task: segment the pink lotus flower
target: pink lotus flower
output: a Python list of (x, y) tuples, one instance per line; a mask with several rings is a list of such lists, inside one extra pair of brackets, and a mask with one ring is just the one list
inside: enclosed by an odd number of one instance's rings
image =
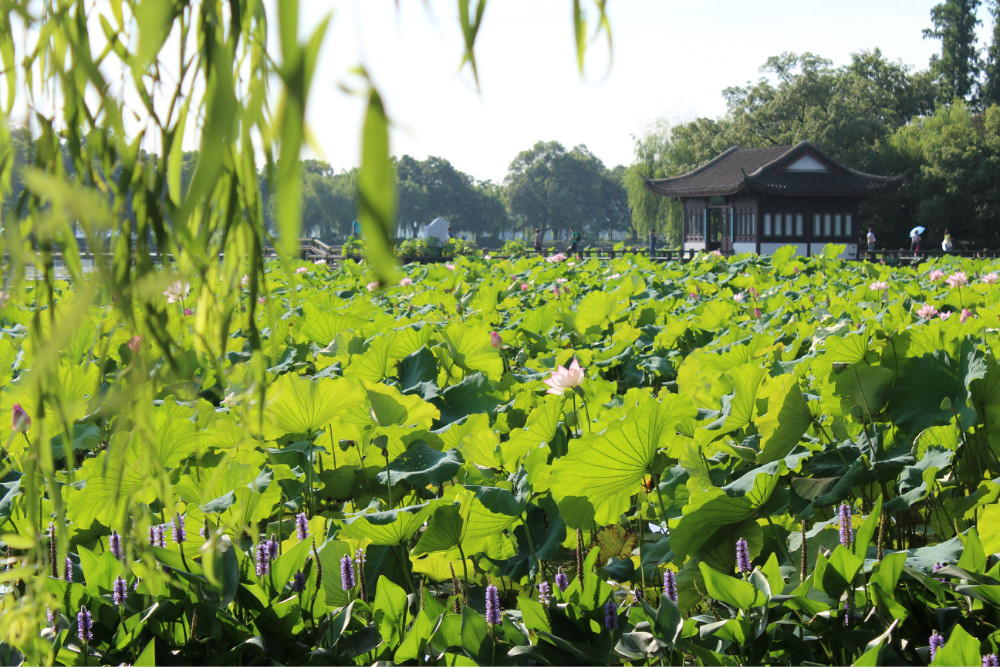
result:
[(546, 393), (550, 394), (563, 395), (565, 390), (574, 388), (581, 385), (585, 375), (583, 370), (580, 366), (578, 360), (574, 357), (573, 361), (568, 369), (561, 365), (556, 370), (552, 371), (551, 376), (543, 382), (549, 386)]
[(948, 320), (953, 313), (953, 311), (945, 311), (939, 313), (939, 318), (943, 321)]
[(968, 284), (968, 278), (966, 272), (954, 272), (944, 281), (951, 287), (960, 287)]
[(718, 250), (712, 250), (710, 254), (716, 257), (722, 257), (722, 253)]
[(445, 267), (448, 271), (454, 272), (456, 268), (455, 264), (447, 263), (446, 262)]
[(184, 308), (184, 315), (186, 316), (190, 316), (194, 314), (194, 311), (190, 308)]
[(967, 309), (968, 308), (963, 308), (960, 315), (960, 324), (964, 324), (968, 318), (972, 316), (972, 312)]
[(134, 353), (139, 351), (141, 342), (141, 336), (136, 336), (132, 338), (127, 342), (128, 348)]
[(520, 286), (520, 290), (522, 291), (526, 291), (530, 288), (529, 287), (528, 283), (521, 283)]
[(759, 308), (755, 307), (754, 310), (754, 317), (759, 320), (762, 316), (762, 312)]
[(314, 265), (322, 266), (327, 264), (325, 259), (318, 259), (313, 262)]
[(295, 269), (296, 274), (302, 274), (307, 272), (308, 268), (304, 266), (301, 266)]
[(869, 289), (875, 291), (884, 291), (888, 290), (889, 286), (887, 282), (883, 281), (876, 281), (869, 284)]
[(943, 278), (945, 274), (942, 270), (935, 269), (928, 274), (928, 278), (933, 282), (935, 282)]
[(379, 286), (379, 285), (378, 281), (373, 281), (371, 282), (370, 282), (366, 285), (367, 291), (371, 292), (377, 290)]
[(407, 276), (406, 276), (399, 281), (399, 286), (404, 286), (402, 287), (410, 286), (414, 283), (413, 282), (411, 278)]
[(733, 301), (737, 303), (742, 303), (744, 300), (744, 294), (741, 292), (733, 295)]
[(555, 282), (558, 284), (563, 284), (569, 281), (565, 278), (557, 278)]
[(503, 344), (502, 337), (495, 330), (490, 332), (491, 343), (494, 348), (501, 348)]
[(553, 294), (556, 298), (560, 296), (560, 290), (558, 286), (559, 285), (555, 285), (552, 290)]
[(22, 407), (19, 403), (14, 403), (12, 410), (12, 429), (17, 432), (24, 433), (30, 429), (31, 425), (31, 418)]
[(930, 319), (936, 316), (939, 312), (933, 305), (927, 304), (916, 311), (918, 316), (926, 319)]
[(546, 261), (550, 263), (558, 263), (563, 261), (567, 259), (567, 256), (563, 253), (560, 252), (546, 257)]
[(265, 297), (263, 296), (259, 296), (258, 299), (258, 303), (260, 304), (264, 304), (265, 302)]
[(982, 282), (989, 284), (993, 284), (997, 283), (1000, 279), (1000, 275), (996, 272), (991, 272), (986, 274), (981, 277)]

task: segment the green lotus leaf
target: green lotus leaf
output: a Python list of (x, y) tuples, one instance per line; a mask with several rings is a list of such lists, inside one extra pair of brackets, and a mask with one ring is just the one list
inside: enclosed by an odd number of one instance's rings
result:
[(264, 436), (270, 440), (291, 434), (310, 435), (326, 427), (334, 418), (349, 412), (366, 412), (366, 399), (363, 390), (355, 383), (345, 378), (329, 379), (307, 379), (294, 374), (286, 374), (279, 377), (270, 388), (270, 399), (265, 411)]
[(582, 438), (569, 441), (569, 453), (552, 465), (552, 477), (560, 481), (552, 487), (553, 497), (558, 501), (575, 496), (587, 499), (594, 507), (596, 521), (601, 525), (616, 523), (621, 515), (630, 506), (632, 496), (641, 491), (644, 476), (650, 471), (653, 459), (659, 449), (668, 445), (674, 433), (672, 427), (695, 414), (694, 408), (689, 401), (679, 395), (667, 394), (661, 403), (650, 397), (642, 397), (626, 418), (612, 423), (601, 433), (585, 432)]
[(758, 463), (767, 463), (781, 459), (788, 455), (810, 427), (813, 417), (794, 375), (780, 375), (765, 382), (760, 393), (766, 401), (767, 408), (762, 417), (758, 417), (757, 424), (762, 442), (762, 449), (758, 457)]
[(345, 539), (361, 541), (366, 540), (375, 545), (396, 545), (405, 542), (419, 529), (439, 504), (435, 502), (387, 511), (347, 516), (347, 523), (338, 534)]
[(433, 449), (421, 440), (417, 440), (404, 452), (390, 463), (387, 469), (379, 472), (376, 477), (379, 484), (384, 485), (389, 481), (394, 485), (404, 483), (418, 488), (432, 485), (439, 486), (448, 480), (452, 479), (464, 462), (460, 453), (454, 449), (441, 452)]
[(503, 364), (498, 350), (492, 346), (489, 326), (455, 323), (442, 328), (440, 333), (452, 363), (467, 373), (481, 372), (492, 381), (498, 382), (503, 372)]

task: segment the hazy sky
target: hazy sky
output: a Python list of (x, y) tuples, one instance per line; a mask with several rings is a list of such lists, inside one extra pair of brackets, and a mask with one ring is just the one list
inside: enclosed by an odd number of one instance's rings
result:
[[(610, 168), (633, 161), (633, 138), (659, 117), (678, 124), (700, 116), (719, 117), (725, 110), (721, 90), (759, 79), (759, 67), (771, 54), (813, 52), (842, 66), (854, 52), (879, 48), (887, 58), (923, 70), (940, 47), (939, 41), (923, 39), (921, 31), (930, 26), (929, 13), (938, 0), (618, 0), (608, 2), (613, 34), (613, 61), (602, 42), (588, 52), (587, 71), (582, 80), (576, 68), (570, 0), (489, 0), (477, 47), (481, 91), (477, 91), (468, 68), (460, 69), (463, 44), (453, 0), (317, 0), (303, 1), (304, 29), (311, 29), (324, 14), (333, 14), (315, 78), (307, 117), (319, 157), (340, 171), (358, 165), (358, 139), (363, 110), (362, 100), (341, 92), (340, 84), (352, 84), (349, 68), (360, 63), (366, 67), (381, 90), (394, 126), (391, 149), (395, 155), (440, 156), (479, 180), (502, 181), (512, 158), (538, 141), (556, 140), (569, 148), (583, 143)], [(985, 7), (981, 9), (980, 43), (988, 39), (992, 25)]]

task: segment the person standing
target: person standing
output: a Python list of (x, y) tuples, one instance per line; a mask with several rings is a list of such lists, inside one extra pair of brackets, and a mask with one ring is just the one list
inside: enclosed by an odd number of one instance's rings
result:
[(871, 227), (869, 227), (867, 234), (867, 243), (869, 252), (874, 252), (875, 250), (876, 238)]
[(948, 229), (945, 229), (944, 236), (942, 242), (942, 251), (946, 253), (950, 253), (953, 248), (952, 238)]
[(649, 233), (649, 255), (651, 259), (655, 254), (657, 239), (657, 237), (655, 229), (651, 229)]
[(919, 251), (920, 233), (915, 229), (911, 233), (911, 246), (910, 250), (915, 253)]
[(542, 232), (540, 228), (536, 228), (534, 235), (534, 248), (537, 254), (541, 254), (542, 250)]
[(569, 248), (568, 247), (569, 252), (575, 255), (579, 254), (578, 248), (580, 240), (580, 235), (575, 229), (572, 225), (570, 228), (571, 236)]

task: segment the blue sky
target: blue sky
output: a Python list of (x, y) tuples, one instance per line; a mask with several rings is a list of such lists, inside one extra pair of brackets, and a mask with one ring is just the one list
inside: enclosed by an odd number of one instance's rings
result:
[[(340, 171), (358, 164), (358, 138), (363, 110), (362, 101), (341, 92), (338, 85), (352, 82), (348, 68), (363, 63), (381, 90), (394, 125), (391, 148), (396, 155), (441, 156), (476, 179), (501, 181), (515, 155), (540, 140), (557, 140), (568, 148), (583, 143), (609, 167), (633, 161), (633, 138), (660, 117), (677, 124), (700, 116), (717, 117), (725, 111), (721, 90), (756, 80), (765, 58), (787, 51), (816, 53), (840, 65), (848, 62), (851, 53), (879, 47), (887, 58), (923, 70), (940, 43), (921, 38), (936, 0), (759, 0), (614, 0), (608, 3), (613, 33), (613, 61), (602, 43), (592, 47), (583, 79), (576, 70), (570, 0), (489, 0), (477, 50), (481, 87), (478, 92), (467, 69), (459, 70), (462, 47), (454, 0), (357, 0), (303, 1), (304, 30), (332, 11), (333, 16), (320, 59), (307, 118), (314, 137), (312, 156), (323, 159)], [(991, 24), (985, 8), (981, 9), (980, 43), (989, 39)]]

